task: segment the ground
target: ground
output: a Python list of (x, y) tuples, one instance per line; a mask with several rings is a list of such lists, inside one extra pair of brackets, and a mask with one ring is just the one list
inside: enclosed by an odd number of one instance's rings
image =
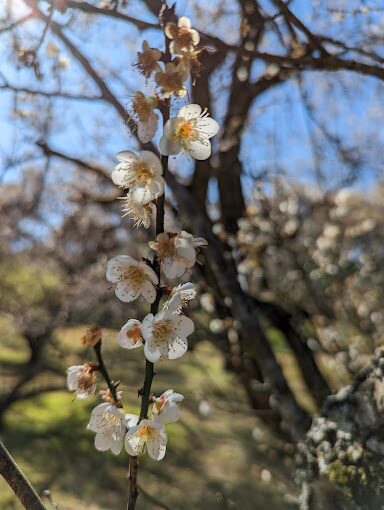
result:
[[(290, 481), (293, 466), (289, 456), (282, 456), (281, 445), (262, 428), (255, 415), (251, 412), (242, 389), (235, 377), (224, 370), (222, 357), (209, 342), (203, 342), (179, 361), (162, 362), (158, 365), (153, 390), (158, 394), (171, 387), (185, 395), (180, 422), (168, 426), (169, 444), (165, 459), (158, 463), (146, 457), (139, 461), (141, 492), (137, 506), (138, 510), (150, 510), (158, 508), (177, 510), (201, 509), (286, 510), (295, 507), (293, 500), (294, 489)], [(15, 405), (6, 416), (2, 437), (8, 448), (39, 491), (49, 489), (59, 510), (113, 510), (126, 509), (128, 455), (124, 452), (117, 456), (96, 451), (93, 444), (93, 434), (85, 429), (91, 410), (98, 403), (97, 396), (85, 401), (74, 400), (72, 395), (65, 391), (42, 395)], [(143, 377), (143, 355), (141, 350), (125, 351), (117, 347), (116, 332), (111, 331), (106, 334), (104, 349), (106, 362), (114, 378), (121, 379), (124, 392), (124, 404), (127, 412), (138, 412), (137, 390)], [(92, 352), (81, 347), (79, 341), (84, 328), (73, 328), (59, 332), (56, 345), (51, 354), (69, 365), (92, 359)], [(5, 340), (1, 359), (15, 364), (24, 358), (20, 342), (12, 335)], [(0, 510), (18, 510), (22, 508), (4, 482), (0, 479)], [(300, 393), (300, 380), (293, 377), (296, 390)], [(284, 363), (288, 371), (296, 372), (289, 363)]]

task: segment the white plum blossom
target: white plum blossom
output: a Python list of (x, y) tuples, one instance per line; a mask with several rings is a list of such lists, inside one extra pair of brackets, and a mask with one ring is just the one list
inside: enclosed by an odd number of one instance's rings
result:
[(200, 41), (200, 35), (196, 30), (191, 28), (191, 21), (186, 17), (180, 17), (177, 24), (171, 22), (166, 24), (165, 33), (168, 38), (172, 40), (170, 44), (170, 52), (173, 54), (182, 54), (194, 51), (194, 46), (198, 45)]
[(187, 91), (185, 83), (189, 76), (189, 69), (183, 62), (179, 62), (176, 66), (174, 63), (167, 63), (164, 69), (156, 73), (155, 78), (157, 84), (160, 88), (160, 91), (164, 98), (169, 98), (173, 95), (179, 97), (183, 97), (186, 95)]
[(151, 76), (153, 72), (156, 72), (161, 69), (158, 61), (160, 60), (162, 53), (161, 51), (155, 48), (150, 48), (148, 42), (144, 40), (142, 43), (142, 51), (137, 54), (138, 58), (137, 65), (140, 73), (147, 79)]
[(95, 440), (95, 446), (97, 450), (103, 451), (110, 450), (116, 455), (120, 453), (123, 446), (126, 430), (125, 417), (123, 411), (110, 403), (106, 402), (98, 405), (92, 411), (90, 420), (88, 424), (87, 429), (96, 433)]
[(181, 284), (176, 287), (172, 289), (169, 299), (165, 302), (164, 307), (166, 309), (180, 313), (181, 313), (183, 308), (189, 303), (187, 302), (196, 298), (196, 289), (194, 283), (186, 282), (188, 283)]
[(115, 293), (118, 298), (124, 302), (130, 302), (135, 300), (141, 295), (148, 303), (153, 303), (156, 298), (156, 291), (155, 287), (158, 283), (158, 278), (155, 272), (146, 263), (138, 261), (127, 255), (119, 255), (108, 261), (106, 276), (107, 280), (116, 284)]
[(157, 99), (154, 97), (146, 97), (141, 92), (137, 91), (134, 96), (132, 108), (138, 120), (137, 129), (137, 133), (139, 140), (143, 143), (147, 143), (152, 140), (157, 130), (158, 116), (154, 111), (157, 106)]
[(141, 322), (136, 319), (131, 319), (123, 326), (118, 335), (118, 341), (121, 347), (128, 349), (134, 349), (139, 347), (143, 345), (143, 341), (141, 330)]
[(152, 420), (142, 419), (139, 424), (130, 428), (125, 437), (125, 448), (128, 454), (132, 456), (142, 455), (146, 448), (150, 457), (155, 460), (160, 461), (164, 456), (166, 451), (167, 439), (167, 433), (163, 425), (159, 422)]
[(149, 246), (156, 251), (161, 264), (161, 269), (167, 278), (173, 278), (182, 276), (186, 269), (193, 267), (196, 261), (196, 248), (207, 245), (206, 239), (200, 238), (195, 238), (190, 234), (182, 230), (180, 233), (162, 233), (158, 235), (155, 242), (150, 242)]
[(210, 138), (216, 135), (219, 130), (219, 125), (215, 120), (209, 117), (206, 109), (202, 111), (202, 108), (196, 104), (190, 104), (181, 108), (176, 116), (168, 120), (164, 127), (164, 133), (160, 140), (159, 149), (162, 155), (173, 155), (177, 154), (183, 149), (191, 155), (195, 159), (200, 160), (204, 160), (209, 158), (211, 154), (211, 147)]
[(147, 360), (153, 363), (157, 362), (160, 358), (176, 359), (184, 355), (188, 348), (187, 337), (194, 332), (194, 326), (193, 321), (189, 318), (176, 312), (168, 310), (163, 310), (154, 316), (151, 312), (143, 320), (141, 329), (143, 337), (145, 341), (144, 349), (144, 353)]
[(172, 423), (178, 421), (180, 414), (180, 409), (178, 404), (184, 399), (184, 396), (178, 393), (175, 393), (173, 389), (169, 389), (160, 396), (161, 397), (156, 398), (152, 408), (152, 412), (154, 417), (154, 420), (164, 425), (167, 423)]
[(67, 385), (69, 390), (75, 392), (76, 398), (83, 399), (96, 392), (96, 380), (95, 369), (93, 365), (89, 363), (85, 363), (87, 364), (72, 366), (67, 369)]
[(134, 221), (134, 226), (138, 228), (142, 226), (147, 229), (150, 227), (154, 205), (153, 203), (144, 204), (136, 202), (132, 196), (130, 192), (124, 197), (117, 197), (124, 201), (122, 209), (123, 217), (128, 216)]
[(150, 151), (142, 151), (139, 156), (130, 151), (123, 151), (118, 153), (116, 157), (120, 162), (115, 168), (112, 173), (112, 180), (116, 185), (126, 189), (129, 188), (130, 194), (133, 200), (138, 204), (147, 204), (164, 193), (165, 182), (162, 176), (163, 170), (160, 160), (155, 154)]

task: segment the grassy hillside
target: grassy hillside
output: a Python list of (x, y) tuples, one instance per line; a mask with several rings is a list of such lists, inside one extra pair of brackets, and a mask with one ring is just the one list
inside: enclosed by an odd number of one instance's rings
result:
[[(243, 392), (236, 379), (224, 370), (222, 358), (208, 342), (204, 342), (177, 362), (164, 362), (158, 365), (154, 386), (155, 394), (171, 387), (185, 395), (181, 421), (168, 427), (169, 443), (166, 458), (160, 464), (145, 457), (140, 462), (140, 484), (143, 489), (138, 506), (139, 510), (160, 508), (176, 510), (185, 510), (201, 508), (215, 510), (240, 508), (244, 510), (287, 509), (292, 507), (288, 474), (292, 468), (289, 461), (283, 460), (281, 447), (260, 428), (256, 417), (251, 415)], [(85, 430), (90, 411), (98, 402), (96, 397), (85, 401), (74, 401), (72, 395), (66, 392), (55, 392), (16, 404), (7, 415), (2, 437), (10, 450), (40, 492), (49, 488), (60, 510), (125, 510), (128, 456), (123, 452), (118, 457), (96, 451), (93, 445), (93, 434)], [(113, 377), (123, 381), (124, 403), (128, 412), (136, 412), (138, 408), (137, 389), (142, 378), (143, 357), (141, 352), (120, 350), (117, 345), (115, 332), (108, 332), (105, 341), (105, 357)], [(58, 334), (56, 355), (68, 365), (92, 359), (92, 353), (79, 348), (79, 339), (84, 331), (80, 329), (68, 329)], [(0, 479), (0, 510), (17, 510), (21, 508), (4, 482)], [(18, 342), (4, 342), (3, 357), (18, 363), (21, 357)], [(275, 475), (275, 466), (279, 466), (279, 476)]]

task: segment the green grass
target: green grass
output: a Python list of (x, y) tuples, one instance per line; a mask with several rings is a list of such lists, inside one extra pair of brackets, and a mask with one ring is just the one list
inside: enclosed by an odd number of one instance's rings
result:
[[(209, 343), (203, 342), (179, 361), (158, 363), (153, 389), (157, 394), (171, 387), (185, 395), (180, 423), (168, 425), (169, 441), (166, 458), (159, 463), (145, 457), (140, 460), (140, 483), (146, 492), (139, 497), (138, 510), (149, 510), (162, 507), (152, 501), (159, 501), (172, 510), (212, 509), (281, 510), (292, 508), (284, 499), (293, 490), (288, 480), (292, 467), (266, 433), (258, 440), (259, 424), (250, 411), (243, 391), (237, 379), (224, 370), (222, 357)], [(98, 402), (96, 397), (83, 401), (74, 401), (72, 396), (64, 391), (44, 395), (14, 405), (7, 415), (2, 437), (7, 446), (40, 492), (49, 488), (60, 510), (125, 510), (128, 458), (124, 450), (118, 457), (96, 451), (93, 445), (93, 433), (86, 430), (90, 412)], [(104, 348), (106, 362), (113, 377), (122, 381), (123, 399), (127, 412), (138, 411), (137, 390), (142, 381), (144, 361), (141, 350), (125, 351), (118, 348), (115, 331), (106, 333)], [(92, 351), (81, 348), (78, 340), (84, 331), (79, 328), (61, 331), (58, 335), (59, 363), (64, 359), (67, 365), (92, 359)], [(22, 509), (4, 482), (0, 480), (0, 510), (17, 510)], [(277, 468), (280, 474), (268, 483), (261, 480), (261, 471), (267, 469), (274, 473)], [(202, 416), (198, 409), (203, 399), (212, 407), (209, 416)], [(8, 346), (3, 357), (12, 359), (12, 348)]]

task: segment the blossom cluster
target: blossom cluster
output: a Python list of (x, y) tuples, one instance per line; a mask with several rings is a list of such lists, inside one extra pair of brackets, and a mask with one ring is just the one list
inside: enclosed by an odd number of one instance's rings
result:
[[(185, 314), (188, 303), (196, 297), (195, 284), (184, 280), (195, 264), (199, 250), (207, 244), (205, 240), (183, 230), (169, 231), (157, 225), (156, 238), (148, 243), (153, 257), (137, 260), (126, 254), (118, 255), (107, 262), (106, 278), (114, 287), (116, 297), (127, 304), (139, 299), (151, 305), (151, 310), (141, 319), (129, 318), (118, 333), (117, 342), (125, 350), (142, 349), (145, 360), (153, 364), (163, 360), (175, 360), (184, 355), (188, 348), (188, 337), (194, 332), (194, 322)], [(156, 94), (148, 97), (138, 90), (134, 95), (132, 106), (139, 142), (150, 145), (158, 130), (158, 123), (161, 113), (167, 112), (159, 142), (160, 156), (175, 155), (184, 151), (197, 160), (208, 159), (211, 153), (210, 139), (220, 130), (217, 122), (208, 116), (207, 110), (196, 104), (182, 106), (175, 116), (169, 115), (172, 97), (182, 98), (186, 92), (186, 82), (195, 71), (198, 58), (200, 37), (187, 18), (183, 17), (177, 23), (167, 22), (164, 30), (167, 41), (167, 49), (165, 53), (143, 41), (142, 51), (138, 53), (137, 67), (147, 80), (154, 78)], [(94, 347), (99, 363), (87, 363), (70, 367), (67, 376), (68, 387), (80, 400), (96, 392), (96, 374), (101, 372), (108, 385), (108, 389), (100, 392), (103, 402), (93, 409), (87, 429), (95, 432), (95, 447), (102, 451), (109, 450), (118, 455), (124, 446), (130, 456), (142, 455), (146, 450), (151, 458), (158, 460), (164, 458), (167, 442), (166, 424), (178, 421), (180, 413), (179, 404), (184, 397), (170, 389), (158, 397), (151, 393), (139, 416), (125, 413), (121, 399), (123, 393), (117, 390), (118, 384), (110, 380), (101, 357), (101, 329), (93, 326), (83, 338), (83, 344)], [(139, 154), (126, 149), (117, 154), (118, 163), (111, 175), (113, 183), (125, 191), (123, 211), (132, 217), (137, 226), (150, 227), (153, 213), (158, 211), (158, 200), (165, 192), (165, 173), (167, 169), (158, 155), (151, 150), (143, 150)], [(175, 278), (183, 278), (183, 281), (170, 285)]]
[[(382, 344), (384, 332), (384, 314), (382, 310), (384, 274), (379, 269), (383, 264), (382, 243), (378, 242), (384, 233), (382, 189), (370, 195), (363, 194), (343, 188), (333, 193), (322, 193), (306, 187), (295, 187), (279, 180), (272, 195), (259, 188), (255, 190), (255, 203), (249, 205), (246, 216), (240, 220), (236, 241), (241, 259), (238, 268), (241, 285), (251, 294), (263, 301), (277, 301), (293, 314), (304, 314), (307, 318), (301, 322), (301, 327), (312, 332), (309, 344), (312, 348), (330, 354), (329, 361), (337, 372), (345, 374), (360, 370), (377, 347)], [(348, 331), (348, 343), (344, 342)], [(214, 228), (219, 229), (218, 223)]]

